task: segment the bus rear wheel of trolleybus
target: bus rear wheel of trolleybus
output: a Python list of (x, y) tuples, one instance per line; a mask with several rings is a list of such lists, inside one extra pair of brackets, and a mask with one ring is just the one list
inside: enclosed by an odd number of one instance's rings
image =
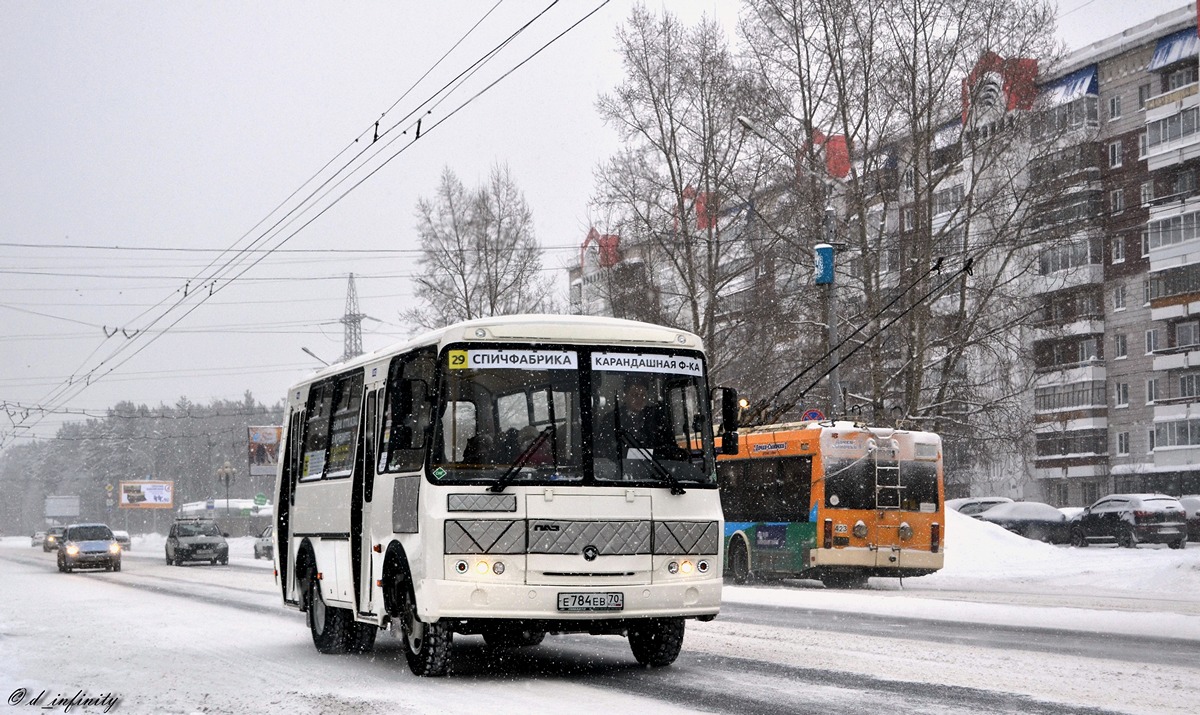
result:
[[(447, 620), (429, 624), (418, 619), (411, 581), (398, 579), (393, 594), (396, 607), (392, 626), (398, 638), (403, 641), (406, 660), (414, 675), (434, 677), (445, 675), (449, 669), (453, 632)], [(351, 610), (330, 606), (324, 602), (317, 576), (313, 572), (307, 579), (307, 619), (314, 644), (318, 651), (326, 654), (367, 653), (372, 651), (379, 628), (372, 624), (355, 622)], [(686, 621), (681, 617), (637, 619), (626, 624), (625, 632), (635, 659), (643, 666), (666, 667), (676, 660), (681, 650)], [(499, 621), (494, 625), (482, 628), (480, 634), (489, 646), (495, 648), (518, 648), (538, 646), (546, 635), (545, 631), (526, 627), (519, 623)]]

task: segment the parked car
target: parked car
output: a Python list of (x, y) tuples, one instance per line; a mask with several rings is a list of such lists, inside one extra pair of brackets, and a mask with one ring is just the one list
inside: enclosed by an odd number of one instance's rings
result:
[(1030, 539), (1056, 544), (1065, 544), (1070, 542), (1069, 524), (1066, 515), (1058, 509), (1045, 503), (1019, 501), (997, 504), (978, 516), (980, 520), (996, 524), (1012, 532)]
[(260, 534), (257, 538), (253, 547), (255, 559), (263, 558), (272, 559), (274, 552), (274, 546), (272, 538), (273, 526), (267, 526)]
[(65, 530), (65, 527), (52, 527), (47, 530), (42, 544), (44, 552), (49, 552), (57, 550), (59, 541)]
[(113, 530), (114, 537), (121, 546), (123, 551), (131, 551), (131, 538), (128, 532), (123, 530)]
[(1186, 495), (1180, 498), (1180, 503), (1185, 509), (1188, 532), (1188, 539), (1193, 542), (1200, 541), (1200, 495)]
[(76, 524), (68, 526), (59, 540), (57, 562), (59, 572), (71, 573), (75, 568), (91, 567), (114, 571), (121, 571), (121, 548), (107, 525), (98, 523), (91, 524)]
[(1010, 498), (1004, 497), (972, 497), (947, 500), (945, 506), (966, 515), (978, 518), (980, 514), (1000, 504), (1011, 503), (1014, 501)]
[(208, 561), (212, 564), (221, 563), (228, 564), (228, 545), (226, 541), (227, 533), (221, 532), (216, 523), (210, 519), (190, 518), (180, 518), (172, 524), (165, 546), (166, 563), (181, 566), (187, 561)]
[(1071, 544), (1083, 548), (1092, 543), (1114, 543), (1131, 549), (1141, 543), (1166, 543), (1172, 548), (1183, 548), (1187, 541), (1187, 526), (1184, 509), (1178, 499), (1164, 494), (1114, 494), (1102, 498), (1079, 514), (1071, 524)]
[(41, 546), (44, 544), (46, 532), (42, 531), (35, 531), (31, 536), (31, 547)]

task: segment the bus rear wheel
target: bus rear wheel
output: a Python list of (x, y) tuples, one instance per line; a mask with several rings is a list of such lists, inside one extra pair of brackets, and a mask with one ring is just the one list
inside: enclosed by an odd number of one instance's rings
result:
[(453, 633), (446, 622), (426, 623), (417, 617), (415, 593), (410, 579), (406, 578), (401, 583), (399, 596), (400, 624), (405, 647), (405, 654), (410, 670), (414, 675), (428, 677), (439, 677), (448, 673)]
[(731, 543), (729, 555), (729, 569), (731, 577), (734, 583), (739, 585), (747, 583), (750, 578), (749, 554), (745, 541), (739, 538)]
[(679, 616), (674, 618), (652, 618), (628, 627), (628, 637), (634, 657), (642, 665), (652, 667), (664, 667), (673, 663), (680, 653), (685, 629), (685, 620)]
[(308, 620), (314, 644), (319, 652), (327, 654), (340, 654), (348, 651), (349, 631), (353, 624), (352, 615), (348, 610), (329, 606), (324, 602), (319, 581), (314, 574), (309, 579)]

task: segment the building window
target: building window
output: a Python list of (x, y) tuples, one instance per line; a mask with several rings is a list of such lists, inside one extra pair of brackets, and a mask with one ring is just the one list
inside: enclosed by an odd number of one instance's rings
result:
[(1168, 74), (1165, 80), (1167, 91), (1171, 91), (1190, 84), (1197, 82), (1199, 68), (1194, 64), (1188, 64)]
[(1086, 362), (1090, 360), (1098, 359), (1098, 344), (1096, 339), (1092, 338), (1087, 338), (1079, 342), (1078, 362)]
[(1117, 189), (1110, 192), (1110, 209), (1113, 214), (1121, 213), (1124, 209), (1124, 189)]
[(1124, 310), (1126, 307), (1126, 291), (1125, 286), (1121, 285), (1114, 288), (1113, 293), (1113, 305), (1115, 310)]
[(1176, 347), (1188, 347), (1200, 345), (1200, 321), (1189, 321), (1180, 323), (1175, 326), (1175, 343)]
[(1193, 418), (1167, 422), (1156, 423), (1154, 427), (1156, 448), (1163, 447), (1200, 446), (1200, 419)]
[(1151, 85), (1149, 83), (1138, 86), (1138, 109), (1145, 109), (1146, 103), (1151, 95)]
[(1125, 255), (1124, 236), (1116, 236), (1112, 242), (1112, 263), (1122, 263), (1125, 259)]
[(1108, 150), (1109, 168), (1119, 168), (1122, 164), (1122, 160), (1121, 141), (1110, 142), (1108, 146)]
[(1129, 446), (1129, 432), (1119, 432), (1117, 435), (1117, 453), (1120, 455), (1128, 455), (1130, 451)]
[(902, 230), (909, 231), (915, 228), (915, 215), (916, 217), (915, 209), (911, 208), (907, 208), (902, 211)]
[(1114, 388), (1114, 403), (1116, 407), (1127, 407), (1129, 403), (1129, 383), (1115, 383)]
[(1154, 186), (1153, 181), (1146, 181), (1141, 184), (1140, 191), (1140, 202), (1142, 206), (1146, 206), (1154, 200)]
[(1118, 119), (1121, 115), (1121, 97), (1118, 95), (1109, 98), (1108, 107), (1109, 105), (1109, 122)]
[(1156, 448), (1156, 430), (1152, 428), (1148, 431), (1147, 440), (1148, 445), (1147, 450), (1149, 452), (1153, 452)]
[(1118, 333), (1115, 337), (1114, 355), (1116, 359), (1126, 358), (1128, 353), (1127, 342), (1127, 336), (1123, 333)]
[(904, 189), (912, 190), (914, 186), (915, 176), (914, 168), (910, 167), (904, 170), (902, 177), (902, 181)]
[(1100, 487), (1098, 483), (1092, 482), (1084, 482), (1082, 485), (1083, 499), (1084, 503), (1088, 505), (1094, 504), (1100, 498)]
[(1146, 404), (1153, 404), (1158, 400), (1159, 384), (1159, 378), (1152, 378), (1147, 380), (1146, 381)]
[(1151, 281), (1147, 280), (1143, 280), (1143, 301), (1144, 305), (1149, 305), (1151, 301)]
[(1148, 230), (1143, 230), (1141, 234), (1141, 257), (1145, 258), (1149, 256), (1149, 237), (1150, 235)]
[(1184, 397), (1191, 398), (1200, 396), (1200, 373), (1184, 374), (1179, 377), (1179, 396)]
[(1148, 146), (1157, 146), (1175, 141), (1195, 133), (1200, 127), (1200, 108), (1193, 107), (1162, 119), (1148, 123), (1147, 127), (1148, 137)]
[(1147, 330), (1145, 333), (1145, 342), (1146, 354), (1152, 354), (1161, 348), (1160, 335), (1161, 329), (1156, 328), (1156, 329)]

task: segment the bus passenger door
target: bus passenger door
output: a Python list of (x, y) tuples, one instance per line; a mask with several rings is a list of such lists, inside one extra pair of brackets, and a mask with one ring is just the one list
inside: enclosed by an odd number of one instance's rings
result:
[(293, 554), (290, 538), (290, 509), (294, 502), (295, 483), (299, 476), (302, 463), (303, 426), (305, 425), (305, 412), (303, 408), (297, 408), (290, 416), (284, 448), (282, 471), (276, 501), (276, 515), (275, 534), (277, 547), (275, 557), (279, 567), (279, 579), (285, 603), (298, 603), (303, 596), (298, 593), (296, 599), (288, 599), (289, 579), (291, 575)]
[(358, 458), (355, 462), (352, 493), (351, 530), (351, 547), (352, 571), (356, 588), (356, 609), (364, 615), (373, 611), (373, 562), (372, 505), (377, 447), (379, 390), (369, 390), (366, 395), (362, 415), (361, 443)]

